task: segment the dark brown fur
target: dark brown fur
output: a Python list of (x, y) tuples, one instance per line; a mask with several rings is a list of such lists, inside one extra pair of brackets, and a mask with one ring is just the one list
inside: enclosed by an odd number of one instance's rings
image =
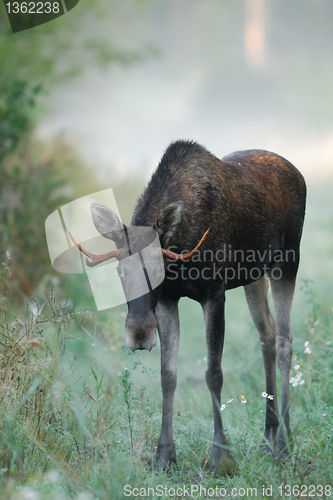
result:
[[(176, 252), (193, 249), (209, 226), (212, 231), (200, 251), (210, 249), (215, 254), (220, 249), (237, 250), (263, 252), (269, 248), (272, 254), (276, 251), (284, 251), (298, 247), (302, 230), (304, 216), (306, 189), (303, 177), (291, 163), (276, 154), (258, 150), (236, 152), (219, 160), (204, 148), (195, 143), (187, 141), (179, 141), (169, 147), (137, 205), (132, 220), (132, 225), (153, 225), (162, 209), (171, 202), (184, 201), (185, 215), (181, 230), (167, 244)], [(193, 288), (202, 289), (202, 282), (198, 279), (197, 287), (192, 283), (187, 286), (181, 283), (182, 294), (188, 287), (188, 294), (194, 298), (200, 298)], [(234, 280), (227, 284), (227, 289), (247, 284), (247, 280)], [(228, 260), (223, 266), (232, 267), (233, 263)], [(266, 260), (264, 264), (270, 266), (274, 263)], [(261, 262), (250, 265), (263, 267)], [(172, 286), (175, 295), (175, 282)], [(191, 266), (190, 261), (186, 266)]]

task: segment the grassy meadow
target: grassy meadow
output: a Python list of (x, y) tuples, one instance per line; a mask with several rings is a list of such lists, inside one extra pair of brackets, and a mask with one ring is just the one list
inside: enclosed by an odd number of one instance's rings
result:
[[(181, 300), (181, 339), (178, 365), (179, 371), (174, 413), (174, 427), (178, 464), (166, 472), (152, 470), (152, 462), (160, 430), (162, 401), (159, 366), (159, 345), (151, 352), (130, 353), (124, 344), (125, 306), (97, 313), (85, 276), (49, 275), (43, 279), (33, 299), (18, 306), (7, 302), (1, 318), (0, 359), (1, 369), (0, 440), (0, 498), (4, 500), (75, 499), (79, 500), (137, 498), (197, 498), (249, 498), (253, 496), (264, 498), (329, 498), (333, 492), (333, 371), (333, 218), (330, 186), (310, 186), (302, 250), (302, 259), (292, 315), (295, 363), (301, 383), (291, 388), (292, 452), (289, 460), (279, 463), (259, 448), (264, 428), (265, 400), (261, 394), (265, 389), (263, 364), (257, 334), (250, 318), (242, 288), (228, 292), (226, 308), (226, 339), (223, 359), (224, 383), (222, 394), (224, 424), (235, 460), (228, 469), (210, 470), (213, 423), (210, 397), (204, 381), (206, 355), (202, 313), (198, 305), (186, 299)], [(11, 263), (3, 264), (2, 280), (10, 290)], [(244, 405), (240, 400), (240, 393), (248, 400)], [(305, 353), (305, 342), (309, 342), (309, 352)]]

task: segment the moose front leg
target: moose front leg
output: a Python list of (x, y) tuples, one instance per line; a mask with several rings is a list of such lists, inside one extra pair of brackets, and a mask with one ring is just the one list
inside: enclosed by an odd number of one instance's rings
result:
[(156, 307), (156, 315), (161, 345), (161, 378), (163, 397), (162, 424), (160, 436), (157, 451), (154, 459), (155, 465), (164, 469), (167, 467), (169, 462), (176, 462), (176, 454), (172, 426), (173, 408), (174, 394), (177, 383), (177, 358), (179, 343), (179, 325), (178, 302), (164, 301), (159, 301)]
[(213, 456), (212, 463), (214, 467), (219, 461), (223, 462), (229, 459), (231, 456), (229, 449), (229, 444), (225, 435), (222, 422), (220, 406), (221, 406), (221, 393), (223, 382), (223, 376), (221, 363), (224, 339), (224, 314), (225, 294), (224, 291), (219, 293), (214, 294), (214, 298), (206, 300), (203, 305), (206, 333), (207, 355), (206, 382), (211, 394), (212, 399), (214, 422)]

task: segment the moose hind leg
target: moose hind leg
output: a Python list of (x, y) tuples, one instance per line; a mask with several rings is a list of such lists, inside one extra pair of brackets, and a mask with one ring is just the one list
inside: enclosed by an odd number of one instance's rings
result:
[(229, 449), (229, 444), (225, 435), (222, 422), (220, 409), (221, 403), (221, 393), (223, 382), (223, 377), (221, 363), (224, 338), (224, 310), (225, 296), (223, 292), (221, 300), (217, 300), (217, 296), (203, 304), (206, 333), (207, 355), (206, 382), (211, 394), (213, 408), (214, 424), (213, 457), (212, 462), (214, 467), (219, 461), (223, 462), (231, 457)]
[(268, 451), (272, 451), (274, 446), (279, 423), (278, 414), (276, 380), (276, 348), (275, 344), (276, 330), (275, 323), (270, 311), (267, 296), (269, 281), (268, 276), (265, 275), (259, 280), (244, 287), (246, 297), (251, 316), (258, 331), (260, 344), (263, 356), (266, 381), (266, 393), (274, 399), (267, 398), (266, 409), (266, 417), (264, 437), (262, 444)]
[[(282, 415), (284, 425), (280, 425), (277, 441), (277, 456), (288, 454), (289, 450), (288, 441), (291, 434), (289, 410), (289, 398), (290, 374), (292, 355), (292, 335), (290, 327), (290, 315), (295, 286), (297, 267), (297, 263), (294, 263), (294, 269), (287, 269), (277, 268), (277, 271), (271, 271), (270, 276), (272, 289), (272, 293), (275, 311), (277, 338), (277, 358), (278, 364), (281, 374)], [(279, 279), (273, 277), (279, 275)]]
[(174, 395), (177, 383), (177, 358), (179, 343), (179, 323), (178, 302), (165, 302), (159, 301), (156, 307), (156, 315), (161, 345), (161, 378), (163, 397), (162, 423), (160, 436), (156, 454), (154, 459), (155, 465), (164, 469), (167, 467), (170, 462), (176, 462), (176, 454), (172, 427), (173, 407)]

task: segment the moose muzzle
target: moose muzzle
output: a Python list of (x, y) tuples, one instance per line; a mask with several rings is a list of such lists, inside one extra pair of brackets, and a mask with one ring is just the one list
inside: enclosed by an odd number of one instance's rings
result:
[(138, 318), (128, 314), (125, 325), (126, 331), (126, 343), (129, 348), (133, 351), (138, 350), (146, 350), (150, 351), (154, 347), (156, 343), (156, 334), (157, 322), (154, 314), (151, 312), (144, 318)]

